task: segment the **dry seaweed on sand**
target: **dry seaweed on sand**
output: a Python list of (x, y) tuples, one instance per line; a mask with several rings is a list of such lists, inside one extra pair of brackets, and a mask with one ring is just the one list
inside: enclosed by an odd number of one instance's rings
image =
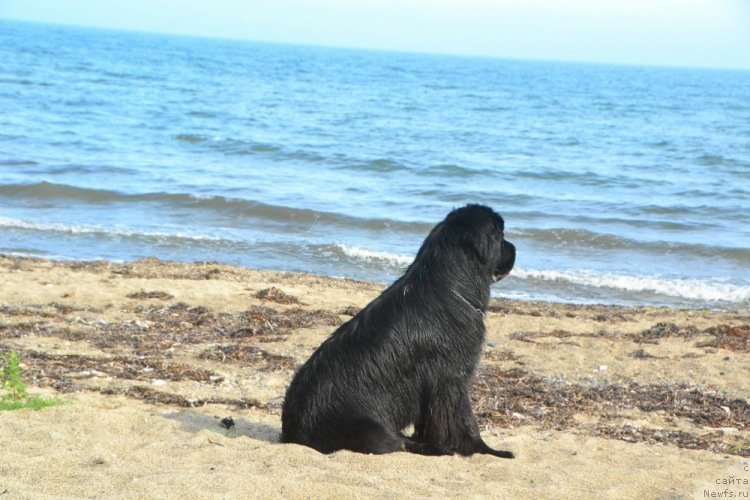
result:
[(204, 280), (223, 278), (222, 279), (237, 278), (233, 275), (238, 274), (235, 269), (213, 262), (196, 263), (188, 264), (162, 260), (155, 258), (146, 258), (130, 263), (119, 264), (91, 262), (77, 263), (78, 267), (73, 269), (101, 272), (108, 271), (113, 274), (126, 278), (155, 279)]
[(519, 358), (517, 354), (509, 350), (505, 350), (489, 349), (483, 354), (482, 359), (486, 361), (499, 362), (508, 361), (512, 361), (523, 365), (523, 363)]
[(269, 301), (281, 304), (301, 304), (301, 302), (295, 297), (286, 293), (277, 287), (270, 287), (259, 290), (254, 296), (260, 300)]
[(510, 335), (510, 339), (530, 343), (536, 343), (535, 339), (550, 338), (565, 339), (574, 337), (585, 338), (602, 338), (607, 336), (608, 332), (601, 330), (597, 332), (578, 332), (578, 333), (560, 329), (555, 329), (548, 332), (515, 332)]
[(296, 368), (297, 363), (293, 357), (274, 354), (268, 352), (255, 346), (250, 345), (230, 344), (228, 345), (218, 345), (206, 350), (199, 355), (199, 359), (206, 359), (214, 361), (239, 363), (243, 366), (254, 366), (263, 371), (292, 370)]
[(707, 341), (698, 343), (696, 347), (711, 347), (724, 349), (741, 352), (750, 352), (750, 325), (732, 325), (723, 324), (713, 327), (708, 328), (703, 332), (710, 335), (714, 338)]
[(598, 424), (594, 430), (594, 434), (604, 437), (621, 440), (632, 443), (641, 442), (652, 444), (672, 445), (681, 448), (696, 450), (706, 450), (716, 453), (723, 453), (747, 457), (750, 456), (750, 449), (742, 446), (735, 442), (727, 442), (724, 432), (720, 430), (707, 432), (700, 435), (678, 430), (655, 429), (632, 424), (616, 425)]
[(347, 316), (351, 316), (353, 317), (357, 315), (361, 310), (361, 308), (356, 306), (347, 306), (340, 310), (339, 314)]
[(600, 322), (618, 322), (633, 321), (633, 317), (637, 314), (637, 310), (613, 305), (589, 305), (554, 303), (535, 301), (514, 301), (506, 299), (492, 299), (487, 309), (489, 313), (522, 315), (536, 317), (560, 318), (562, 317), (588, 319)]
[(78, 355), (54, 355), (27, 350), (23, 355), (26, 374), (38, 387), (51, 387), (61, 392), (71, 392), (81, 390), (95, 391), (104, 394), (119, 394), (150, 403), (186, 407), (196, 407), (208, 404), (220, 404), (233, 406), (237, 408), (267, 408), (264, 404), (255, 399), (243, 399), (216, 397), (191, 399), (177, 393), (160, 391), (143, 385), (128, 385), (120, 387), (81, 384), (81, 380), (99, 377), (112, 377), (129, 381), (148, 381), (158, 379), (177, 381), (189, 380), (205, 384), (214, 384), (222, 381), (223, 377), (210, 371), (181, 364), (165, 362), (164, 360), (122, 356), (110, 357), (98, 357)]
[(221, 342), (230, 339), (236, 342), (243, 341), (270, 342), (280, 340), (295, 329), (311, 327), (319, 324), (338, 325), (341, 321), (337, 315), (321, 310), (310, 311), (299, 308), (281, 311), (265, 306), (252, 306), (246, 310), (238, 313), (217, 313), (205, 307), (194, 307), (181, 302), (165, 307), (139, 307), (132, 311), (138, 315), (137, 319), (101, 325), (90, 335), (94, 345), (103, 349), (111, 349), (126, 345), (140, 355), (169, 355), (171, 349), (184, 345)]
[(227, 315), (217, 314), (204, 307), (192, 307), (184, 303), (179, 303), (164, 307), (137, 308), (135, 312), (139, 318), (115, 323), (108, 323), (96, 329), (91, 338), (93, 345), (103, 349), (109, 349), (126, 346), (131, 348), (139, 355), (169, 355), (170, 349), (180, 345), (210, 342), (220, 339), (225, 334), (223, 326), (227, 321)]
[(653, 355), (649, 353), (644, 349), (640, 348), (630, 353), (629, 356), (636, 359), (663, 359), (663, 357)]
[(173, 299), (175, 297), (173, 295), (163, 291), (143, 291), (128, 294), (126, 297), (131, 299), (138, 300), (150, 299), (169, 300)]
[(255, 399), (240, 399), (216, 397), (189, 399), (178, 394), (170, 393), (159, 391), (149, 387), (137, 385), (124, 388), (112, 388), (92, 387), (87, 389), (107, 395), (123, 395), (149, 403), (176, 406), (186, 408), (192, 408), (205, 406), (211, 404), (232, 406), (238, 409), (266, 409), (266, 405)]
[(0, 323), (0, 339), (10, 339), (23, 337), (30, 334), (43, 335), (50, 335), (54, 332), (61, 332), (59, 328), (54, 327), (45, 321), (32, 320), (18, 323)]
[(482, 415), (494, 423), (512, 423), (512, 413), (530, 416), (545, 427), (563, 428), (568, 426), (570, 417), (577, 412), (588, 412), (606, 416), (628, 408), (648, 412), (662, 411), (667, 414), (687, 419), (698, 425), (713, 427), (733, 427), (744, 430), (750, 429), (750, 406), (745, 399), (733, 399), (684, 384), (642, 384), (635, 382), (624, 384), (598, 384), (586, 385), (569, 383), (559, 380), (549, 380), (518, 369), (504, 370), (484, 367), (477, 375), (474, 387), (475, 401), (478, 415)]
[(642, 331), (634, 337), (634, 342), (643, 343), (658, 344), (660, 339), (668, 337), (690, 338), (699, 334), (698, 329), (693, 326), (681, 327), (674, 323), (666, 322), (659, 322)]
[(262, 341), (272, 341), (276, 336), (289, 334), (292, 330), (310, 327), (321, 324), (332, 326), (337, 326), (342, 322), (336, 314), (321, 310), (308, 311), (300, 308), (296, 308), (284, 311), (279, 311), (263, 306), (253, 306), (238, 315), (235, 329), (228, 334), (233, 339), (257, 337)]
[(680, 327), (674, 323), (666, 322), (659, 322), (633, 337), (634, 341), (642, 343), (658, 344), (660, 339), (669, 337), (689, 339), (701, 335), (707, 335), (713, 337), (708, 340), (696, 343), (696, 347), (704, 347), (719, 348), (742, 352), (750, 352), (750, 324), (737, 325), (721, 324), (707, 328), (702, 331), (693, 326)]
[(41, 386), (48, 385), (70, 388), (74, 380), (105, 376), (128, 380), (147, 381), (157, 379), (176, 381), (187, 380), (204, 383), (214, 383), (224, 379), (219, 375), (207, 370), (169, 361), (159, 357), (147, 358), (136, 356), (115, 356), (99, 357), (73, 354), (59, 355), (25, 350), (22, 354), (29, 376)]
[(512, 426), (520, 420), (530, 419), (545, 427), (562, 429), (568, 426), (574, 414), (587, 408), (579, 404), (580, 397), (575, 397), (575, 386), (561, 384), (544, 379), (517, 368), (506, 370), (485, 367), (479, 370), (475, 378), (472, 393), (475, 412), (481, 425), (495, 425), (503, 427)]
[[(684, 419), (698, 426), (718, 429), (723, 428), (734, 428), (744, 432), (750, 430), (750, 406), (746, 400), (729, 398), (725, 396), (682, 384), (640, 384), (636, 382), (625, 384), (599, 384), (587, 385), (568, 383), (561, 380), (549, 380), (518, 369), (504, 370), (493, 368), (483, 368), (476, 376), (472, 393), (473, 402), (480, 425), (504, 427), (533, 424), (556, 430), (576, 429), (587, 432), (573, 417), (577, 415), (588, 415), (601, 421), (614, 420), (622, 411), (633, 410), (649, 413), (655, 412), (672, 417)], [(660, 434), (664, 442), (684, 447), (693, 442), (683, 434)], [(711, 446), (720, 448), (729, 444), (719, 441)], [(607, 431), (607, 437), (617, 437), (616, 431)], [(621, 435), (638, 436), (633, 433)]]
[(48, 318), (57, 318), (63, 315), (67, 315), (73, 312), (102, 312), (97, 309), (88, 307), (76, 307), (69, 305), (56, 302), (50, 302), (45, 304), (30, 304), (20, 305), (6, 304), (0, 305), (0, 314), (8, 316), (28, 316)]

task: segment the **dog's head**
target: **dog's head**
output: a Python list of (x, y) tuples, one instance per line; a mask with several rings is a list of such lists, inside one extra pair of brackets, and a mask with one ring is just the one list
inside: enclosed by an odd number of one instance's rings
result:
[(496, 282), (509, 275), (515, 261), (515, 246), (504, 238), (504, 219), (489, 207), (476, 204), (471, 204), (451, 211), (442, 222), (435, 227), (425, 241), (417, 256), (417, 260), (423, 255), (431, 254), (430, 259), (440, 256), (444, 264), (450, 267), (463, 264), (471, 264), (473, 268), (480, 267), (490, 282)]

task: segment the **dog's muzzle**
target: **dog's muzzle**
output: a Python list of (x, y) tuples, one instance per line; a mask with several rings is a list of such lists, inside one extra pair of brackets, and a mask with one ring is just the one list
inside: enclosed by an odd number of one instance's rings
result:
[(514, 245), (506, 240), (503, 239), (501, 251), (501, 258), (496, 268), (493, 273), (493, 281), (496, 282), (502, 280), (510, 274), (515, 262), (516, 250)]

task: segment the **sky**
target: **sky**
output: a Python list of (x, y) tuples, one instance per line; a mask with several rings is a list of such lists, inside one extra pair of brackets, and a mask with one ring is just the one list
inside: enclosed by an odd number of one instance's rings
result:
[(536, 59), (647, 65), (750, 69), (750, 0), (0, 0), (0, 18), (141, 31), (300, 44), (527, 59)]

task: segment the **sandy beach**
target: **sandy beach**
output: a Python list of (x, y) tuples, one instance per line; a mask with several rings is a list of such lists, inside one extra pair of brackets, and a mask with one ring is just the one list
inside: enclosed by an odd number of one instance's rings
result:
[(750, 312), (592, 306), (494, 300), (487, 314), (487, 343), (473, 389), (474, 407), (488, 445), (516, 452), (515, 461), (485, 456), (425, 457), (402, 453), (374, 457), (343, 451), (325, 456), (303, 446), (279, 444), (281, 398), (294, 371), (333, 330), (381, 292), (382, 285), (302, 274), (257, 271), (213, 263), (181, 264), (150, 259), (130, 263), (64, 262), (0, 256), (0, 354), (18, 351), (30, 393), (61, 397), (66, 404), (37, 411), (0, 412), (0, 498), (708, 498), (727, 489), (746, 494), (750, 489)]

